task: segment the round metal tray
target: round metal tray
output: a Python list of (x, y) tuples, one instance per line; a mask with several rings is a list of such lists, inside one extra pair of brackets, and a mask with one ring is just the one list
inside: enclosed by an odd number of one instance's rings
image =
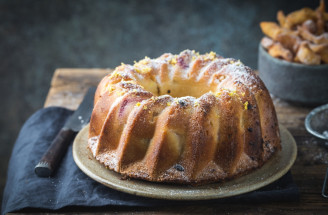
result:
[(312, 110), (307, 116), (305, 120), (305, 126), (308, 132), (319, 138), (323, 139), (328, 140), (328, 104), (326, 104), (318, 107)]

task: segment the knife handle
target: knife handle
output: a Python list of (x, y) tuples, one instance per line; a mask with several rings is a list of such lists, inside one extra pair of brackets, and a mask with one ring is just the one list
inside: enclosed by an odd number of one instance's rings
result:
[(40, 177), (48, 177), (52, 175), (55, 171), (57, 167), (64, 155), (67, 150), (68, 146), (71, 142), (76, 134), (76, 132), (75, 132), (70, 129), (68, 129), (62, 128), (57, 135), (47, 150), (42, 157), (40, 161), (35, 167), (35, 173)]

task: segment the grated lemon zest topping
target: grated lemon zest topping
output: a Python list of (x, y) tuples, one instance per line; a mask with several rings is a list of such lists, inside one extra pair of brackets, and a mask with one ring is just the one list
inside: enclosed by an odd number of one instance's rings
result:
[(146, 105), (142, 108), (145, 110), (147, 110), (148, 109)]
[(230, 91), (229, 94), (231, 97), (236, 95), (237, 92), (234, 90), (232, 91)]
[(110, 85), (111, 86), (107, 86), (107, 91), (110, 93), (114, 91), (116, 89), (114, 87)]
[(248, 102), (247, 100), (244, 104), (244, 109), (247, 110), (248, 108)]
[(170, 60), (170, 64), (175, 65), (177, 62), (177, 57), (176, 56)]
[(195, 50), (192, 50), (192, 54), (197, 55), (195, 56), (199, 56), (200, 55), (198, 51), (197, 53)]
[(151, 69), (150, 67), (145, 67), (147, 68), (143, 68), (142, 71), (141, 69), (142, 73), (148, 73), (152, 70)]
[(218, 91), (220, 92), (216, 92), (214, 95), (217, 97), (219, 97), (222, 93), (222, 91)]
[(171, 102), (167, 102), (167, 106), (171, 106)]
[(139, 107), (141, 104), (140, 102), (137, 102), (135, 106)]
[(209, 57), (212, 61), (213, 60), (216, 58), (216, 53), (212, 51), (209, 53)]
[(205, 60), (214, 60), (216, 57), (216, 53), (212, 51), (210, 53), (206, 53), (204, 59)]
[(152, 67), (142, 67), (144, 66), (139, 63), (136, 63), (135, 65), (134, 63), (135, 71), (141, 74), (149, 73), (152, 69), (150, 68)]
[(115, 70), (111, 75), (109, 78), (114, 78), (121, 77), (121, 73), (120, 75), (119, 71)]
[(118, 96), (122, 96), (125, 92), (124, 91), (120, 91), (116, 93)]
[(195, 101), (194, 106), (197, 107), (200, 105), (198, 101)]
[(239, 59), (236, 63), (237, 66), (239, 66), (243, 65), (241, 61)]
[(149, 63), (150, 58), (146, 56), (144, 59), (140, 60), (137, 64), (140, 64), (145, 65)]
[(140, 68), (135, 68), (135, 71), (141, 74), (145, 74), (150, 72), (151, 70), (151, 68), (149, 67), (144, 67), (146, 68), (138, 69)]

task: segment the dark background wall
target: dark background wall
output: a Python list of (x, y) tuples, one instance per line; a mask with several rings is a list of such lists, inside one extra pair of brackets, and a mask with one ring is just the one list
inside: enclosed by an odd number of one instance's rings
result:
[(61, 67), (87, 68), (98, 67), (96, 68), (115, 67), (122, 62), (131, 63), (146, 56), (156, 57), (165, 52), (178, 53), (185, 49), (194, 49), (202, 53), (212, 50), (226, 57), (233, 57), (256, 69), (257, 65), (257, 47), (262, 35), (258, 23), (263, 20), (271, 21), (275, 20), (276, 12), (281, 8), (285, 13), (307, 6), (314, 8), (319, 4), (319, 0), (287, 1), (283, 0), (273, 1), (254, 0), (210, 1), (132, 1), (40, 1), (0, 0), (0, 97), (2, 101), (0, 107), (0, 201), (6, 178), (6, 170), (12, 147), (20, 128), (25, 120), (34, 112), (43, 106), (54, 70)]

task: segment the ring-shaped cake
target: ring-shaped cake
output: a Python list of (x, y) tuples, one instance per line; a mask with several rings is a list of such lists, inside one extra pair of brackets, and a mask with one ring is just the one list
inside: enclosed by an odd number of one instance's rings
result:
[(99, 84), (95, 95), (94, 106), (90, 122), (89, 139), (88, 147), (96, 159), (110, 169), (120, 173), (124, 176), (158, 182), (168, 182), (186, 184), (201, 184), (226, 180), (247, 173), (253, 169), (261, 167), (276, 151), (281, 149), (279, 129), (274, 106), (269, 93), (261, 80), (249, 67), (244, 66), (241, 62), (231, 58), (223, 58), (212, 52), (202, 55), (190, 50), (185, 50), (178, 55), (164, 54), (156, 59), (146, 58), (132, 65), (123, 64), (115, 69), (113, 73), (103, 78)]

